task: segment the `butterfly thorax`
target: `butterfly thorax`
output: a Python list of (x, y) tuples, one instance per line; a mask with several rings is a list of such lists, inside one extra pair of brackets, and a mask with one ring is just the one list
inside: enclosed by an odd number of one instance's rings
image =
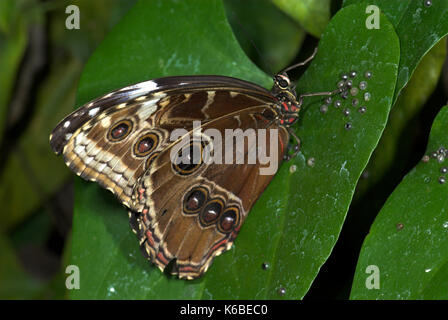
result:
[(284, 73), (274, 76), (274, 85), (271, 91), (278, 101), (277, 108), (279, 112), (279, 118), (278, 120), (280, 124), (288, 127), (294, 124), (298, 120), (301, 107), (301, 102), (297, 101), (297, 97), (294, 86), (292, 86), (288, 76)]

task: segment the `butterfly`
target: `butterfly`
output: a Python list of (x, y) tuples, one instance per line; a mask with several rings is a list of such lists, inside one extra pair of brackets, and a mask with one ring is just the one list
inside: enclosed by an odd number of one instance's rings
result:
[[(139, 83), (113, 91), (87, 103), (69, 115), (57, 125), (50, 136), (50, 144), (55, 154), (61, 154), (67, 166), (79, 176), (88, 181), (96, 181), (101, 186), (111, 191), (128, 210), (130, 225), (138, 240), (143, 255), (163, 271), (170, 264), (172, 273), (183, 279), (196, 279), (206, 272), (215, 257), (230, 249), (251, 208), (270, 182), (275, 173), (260, 175), (262, 164), (258, 159), (253, 163), (220, 163), (205, 161), (206, 149), (214, 154), (224, 146), (229, 138), (219, 141), (206, 135), (207, 128), (224, 135), (226, 130), (249, 129), (265, 130), (270, 138), (276, 129), (275, 141), (269, 140), (265, 145), (249, 140), (241, 151), (243, 157), (262, 147), (266, 153), (276, 151), (278, 164), (299, 152), (300, 141), (290, 127), (298, 120), (303, 97), (317, 95), (332, 95), (342, 90), (298, 95), (287, 74), (289, 68), (273, 76), (274, 84), (271, 91), (253, 83), (231, 77), (210, 75), (164, 77)], [(296, 142), (293, 155), (287, 150), (291, 136)], [(173, 133), (180, 128), (189, 134), (173, 139)], [(173, 154), (181, 157), (185, 152), (188, 156), (186, 161), (173, 161)], [(194, 121), (200, 121), (201, 132), (195, 136)], [(191, 154), (199, 154), (198, 161), (192, 161)], [(305, 61), (292, 67), (306, 64), (314, 55)], [(236, 150), (232, 150), (232, 156), (236, 155)]]

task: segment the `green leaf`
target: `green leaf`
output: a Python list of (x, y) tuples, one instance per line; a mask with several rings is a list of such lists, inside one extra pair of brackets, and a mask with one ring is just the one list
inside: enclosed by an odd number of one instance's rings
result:
[(330, 18), (330, 0), (304, 0), (300, 1), (292, 0), (270, 0), (276, 5), (301, 25), (306, 31), (319, 38), (327, 25)]
[[(381, 16), (382, 28), (378, 30), (369, 30), (365, 28), (362, 13), (364, 9), (362, 5), (354, 5), (339, 11), (331, 21), (321, 39), (317, 56), (300, 81), (299, 92), (309, 92), (324, 91), (336, 86), (341, 74), (355, 70), (359, 74), (354, 80), (355, 87), (361, 81), (367, 81), (367, 89), (346, 100), (335, 98), (324, 115), (320, 111), (323, 99), (312, 99), (311, 103), (306, 105), (297, 133), (302, 141), (302, 157), (296, 161), (297, 171), (291, 184), (289, 204), (285, 211), (297, 215), (293, 222), (289, 219), (283, 235), (297, 233), (298, 242), (284, 241), (284, 247), (279, 251), (283, 256), (294, 255), (300, 257), (295, 273), (300, 276), (296, 284), (301, 295), (307, 291), (318, 271), (330, 254), (335, 244), (342, 226), (357, 181), (380, 137), (385, 126), (392, 101), (399, 56), (398, 40), (392, 26), (388, 22), (385, 16)], [(334, 108), (334, 100), (343, 100), (341, 108)], [(287, 271), (279, 268), (276, 274), (288, 277)], [(363, 101), (366, 90), (372, 95), (370, 101)], [(358, 113), (359, 106), (366, 106), (367, 110), (365, 114)], [(371, 79), (366, 79), (364, 75), (366, 71), (371, 71), (373, 75)], [(342, 109), (348, 109), (350, 113), (349, 117), (343, 116)], [(352, 106), (353, 98), (360, 99), (357, 107)], [(307, 161), (314, 158), (314, 167), (307, 166)], [(347, 122), (351, 124), (351, 130), (344, 129)]]
[[(399, 71), (394, 100), (396, 100), (401, 91), (406, 85), (420, 61), (426, 53), (448, 33), (448, 1), (433, 1), (431, 6), (425, 6), (425, 1), (407, 0), (394, 1), (386, 0), (373, 0), (368, 2), (364, 2), (364, 6), (375, 5), (385, 14), (394, 26), (400, 41), (400, 51), (401, 53)], [(359, 3), (359, 0), (344, 0), (344, 7), (353, 3)], [(364, 12), (363, 14), (366, 19), (370, 14)]]
[[(393, 96), (399, 57), (398, 40), (391, 25), (382, 15), (383, 28), (379, 30), (363, 29), (362, 6), (352, 6), (338, 13), (330, 24), (321, 41), (318, 54), (301, 81), (300, 92), (311, 92), (335, 89), (341, 73), (358, 70), (355, 86), (363, 79), (365, 70), (371, 71), (373, 75), (368, 81), (368, 89), (372, 97), (366, 104), (368, 111), (364, 116), (351, 107), (352, 114), (346, 119), (340, 110), (333, 107), (324, 115), (318, 111), (323, 99), (308, 99), (298, 127), (303, 146), (301, 154), (291, 162), (283, 164), (273, 181), (251, 211), (232, 250), (217, 258), (205, 276), (195, 281), (184, 281), (167, 276), (148, 264), (140, 254), (135, 236), (129, 229), (126, 212), (108, 192), (99, 188), (96, 184), (83, 182), (77, 178), (71, 263), (79, 266), (81, 271), (81, 289), (71, 292), (71, 298), (96, 299), (108, 298), (173, 299), (243, 299), (302, 298), (333, 248), (341, 228), (358, 178), (378, 140), (385, 124)], [(167, 75), (198, 74), (217, 74), (237, 77), (269, 87), (272, 82), (250, 62), (240, 49), (226, 21), (222, 5), (219, 1), (164, 1), (140, 1), (112, 31), (92, 56), (84, 70), (79, 87), (78, 105), (109, 91), (136, 82)], [(315, 167), (306, 166), (308, 157), (315, 157)], [(352, 130), (346, 130), (344, 126), (348, 121), (352, 123)], [(277, 291), (284, 287), (286, 292), (282, 297)], [(260, 266), (266, 262), (270, 266), (266, 271)], [(296, 172), (289, 171), (292, 164), (297, 166)], [(345, 108), (351, 103), (351, 99), (343, 102)]]
[[(441, 173), (441, 168), (446, 166), (446, 160), (442, 163), (432, 157), (428, 162), (422, 161), (412, 170), (405, 177), (389, 198), (375, 220), (368, 235), (363, 244), (356, 270), (350, 299), (448, 299), (448, 279), (447, 275), (448, 261), (448, 218), (447, 213), (448, 197), (448, 183), (439, 183), (439, 177), (447, 175)], [(448, 107), (444, 107), (439, 113), (434, 121), (429, 140), (426, 155), (448, 145), (448, 137), (445, 130), (448, 125)], [(379, 268), (380, 276), (380, 289), (366, 289), (367, 276), (366, 268), (370, 265), (375, 265)]]
[[(412, 121), (425, 105), (425, 103), (435, 89), (440, 77), (446, 56), (446, 39), (442, 39), (439, 43), (430, 50), (421, 61), (408, 84), (403, 90), (390, 113), (387, 126), (365, 170), (369, 179), (361, 179), (358, 184), (355, 198), (359, 198), (379, 181), (383, 178), (386, 173), (392, 172), (396, 172), (402, 176), (405, 172), (401, 172), (401, 168), (405, 167), (411, 152), (414, 152), (413, 140), (411, 137), (416, 134), (404, 131), (411, 127), (414, 129), (419, 126), (413, 126)], [(388, 178), (394, 178), (395, 174), (389, 174)]]

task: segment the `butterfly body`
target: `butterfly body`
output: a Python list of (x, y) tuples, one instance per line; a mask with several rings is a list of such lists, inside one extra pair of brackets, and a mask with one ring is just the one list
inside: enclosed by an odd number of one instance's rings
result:
[[(168, 77), (151, 80), (116, 90), (86, 104), (68, 116), (57, 125), (50, 137), (50, 144), (56, 154), (62, 154), (68, 167), (78, 175), (87, 180), (96, 182), (116, 195), (120, 202), (128, 208), (131, 228), (137, 234), (143, 254), (162, 270), (173, 260), (172, 272), (185, 279), (194, 279), (206, 272), (214, 257), (231, 247), (250, 209), (272, 179), (274, 174), (260, 174), (260, 169), (265, 165), (257, 159), (254, 163), (220, 163), (206, 161), (206, 150), (215, 156), (230, 141), (226, 134), (227, 130), (265, 130), (267, 144), (262, 147), (258, 141), (249, 140), (240, 151), (247, 158), (251, 152), (263, 148), (266, 154), (276, 153), (276, 161), (281, 162), (285, 155), (291, 132), (289, 127), (297, 121), (301, 104), (285, 73), (274, 77), (274, 88), (269, 91), (255, 84), (234, 78), (219, 76), (190, 76)], [(185, 151), (198, 151), (201, 157), (198, 163), (173, 163), (173, 156)], [(173, 133), (180, 128), (188, 133), (173, 140)], [(220, 141), (210, 133), (220, 134), (226, 138)], [(199, 131), (194, 125), (195, 121), (201, 123)], [(234, 149), (232, 156), (238, 157)]]

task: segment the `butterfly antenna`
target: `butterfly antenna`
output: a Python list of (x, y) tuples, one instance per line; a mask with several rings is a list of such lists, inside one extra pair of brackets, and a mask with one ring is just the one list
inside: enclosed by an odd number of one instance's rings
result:
[(255, 44), (251, 37), (250, 37), (246, 31), (246, 30), (243, 25), (238, 18), (237, 14), (232, 10), (230, 10), (234, 18), (234, 20), (238, 25), (238, 26), (246, 38), (250, 42), (252, 46), (255, 50), (262, 61), (262, 62), (264, 65), (268, 70), (267, 70), (271, 76), (272, 75), (274, 74), (272, 70), (271, 71), (270, 66), (263, 56), (258, 48)]
[(281, 71), (281, 73), (285, 73), (289, 71), (298, 67), (306, 65), (309, 62), (314, 58), (317, 53), (317, 48), (318, 50), (317, 46), (314, 50), (313, 54), (305, 60), (303, 61), (288, 67)]

